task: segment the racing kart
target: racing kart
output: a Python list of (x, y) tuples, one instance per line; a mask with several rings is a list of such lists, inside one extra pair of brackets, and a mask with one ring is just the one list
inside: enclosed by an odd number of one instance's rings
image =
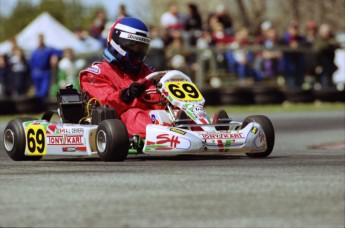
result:
[[(224, 110), (217, 111), (211, 119), (204, 107), (205, 100), (196, 86), (187, 75), (178, 70), (153, 72), (140, 82), (152, 81), (155, 89), (147, 89), (140, 99), (157, 107), (149, 112), (152, 123), (146, 126), (146, 138), (142, 139), (137, 135), (129, 136), (126, 127), (117, 115), (115, 110), (102, 104), (95, 98), (89, 99), (87, 95), (81, 94), (71, 86), (62, 89), (57, 93), (58, 105), (57, 110), (48, 111), (39, 119), (28, 117), (15, 118), (9, 122), (4, 131), (3, 141), (5, 150), (13, 160), (38, 160), (45, 156), (53, 155), (72, 156), (98, 156), (104, 161), (124, 161), (129, 154), (168, 155), (208, 155), (212, 154), (221, 155), (244, 154), (250, 157), (261, 158), (269, 156), (274, 146), (275, 135), (272, 123), (266, 116), (260, 115), (249, 116), (241, 122), (232, 120)], [(59, 121), (52, 121), (52, 115), (58, 115)]]

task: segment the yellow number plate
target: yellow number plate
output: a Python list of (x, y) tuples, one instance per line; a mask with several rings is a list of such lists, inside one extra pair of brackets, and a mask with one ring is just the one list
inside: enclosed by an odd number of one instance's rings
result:
[(169, 93), (174, 99), (182, 101), (190, 101), (194, 102), (201, 101), (203, 98), (201, 94), (193, 82), (182, 81), (180, 82), (167, 82), (165, 85), (166, 89), (170, 92)]
[(42, 156), (46, 155), (46, 133), (45, 129), (43, 125), (38, 125), (32, 124), (26, 127), (26, 147), (27, 155), (30, 156)]

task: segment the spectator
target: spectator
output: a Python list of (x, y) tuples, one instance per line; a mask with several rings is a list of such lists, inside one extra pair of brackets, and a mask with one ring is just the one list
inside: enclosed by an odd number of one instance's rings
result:
[(13, 90), (13, 95), (24, 95), (26, 94), (31, 83), (30, 74), (30, 70), (28, 62), (26, 58), (22, 49), (20, 48), (16, 48), (13, 50), (13, 54), (10, 58), (11, 74), (11, 82)]
[(225, 32), (224, 28), (222, 24), (218, 22), (216, 22), (216, 23), (212, 25), (212, 38), (214, 43), (219, 47), (223, 47), (230, 43), (234, 41), (234, 38), (226, 33)]
[(306, 47), (306, 41), (304, 37), (299, 34), (299, 27), (298, 22), (293, 20), (289, 24), (287, 31), (283, 36), (280, 43), (289, 49), (283, 52), (282, 64), (282, 68), (285, 79), (285, 83), (288, 88), (301, 88), (304, 81), (305, 65), (305, 61), (304, 54), (301, 49)]
[(164, 70), (166, 67), (165, 50), (165, 46), (164, 42), (160, 37), (158, 28), (154, 26), (150, 26), (150, 30), (151, 40), (150, 45), (145, 62), (147, 64), (151, 66), (155, 67), (156, 70)]
[(79, 79), (78, 75), (81, 69), (85, 66), (86, 62), (85, 60), (81, 59), (76, 59), (73, 49), (69, 48), (65, 48), (63, 55), (63, 58), (59, 61), (58, 68), (58, 76), (56, 84), (53, 85), (51, 91), (50, 90), (51, 96), (55, 97), (58, 90), (59, 89), (65, 89), (67, 85), (71, 84), (76, 90), (80, 91)]
[(0, 95), (3, 95), (8, 96), (10, 91), (9, 92), (8, 82), (8, 78), (10, 69), (9, 66), (8, 59), (7, 55), (0, 55)]
[(213, 45), (215, 45), (213, 38), (212, 40), (212, 35), (210, 31), (208, 30), (203, 30), (200, 37), (197, 39), (196, 46), (197, 50), (198, 48), (197, 57), (197, 62), (196, 67), (195, 65), (196, 70), (200, 70), (203, 72), (205, 72), (210, 69), (216, 69), (216, 61), (213, 57), (213, 50), (208, 48), (215, 46)]
[(273, 26), (271, 22), (266, 20), (262, 24), (261, 22), (260, 29), (260, 34), (256, 37), (255, 42), (255, 44), (259, 45), (263, 45), (264, 41), (265, 43), (266, 37), (267, 39), (266, 33), (269, 29), (273, 28)]
[(248, 36), (248, 31), (246, 28), (242, 28), (235, 32), (235, 40), (230, 45), (230, 51), (226, 51), (225, 56), (227, 61), (228, 67), (230, 72), (237, 75), (241, 84), (245, 83), (247, 77), (249, 76), (253, 77), (255, 81), (259, 81), (263, 78), (253, 69), (254, 53), (250, 51), (243, 49), (249, 45)]
[(230, 36), (231, 35), (233, 35), (232, 20), (226, 8), (223, 4), (218, 4), (220, 5), (217, 5), (215, 13), (211, 14), (208, 19), (208, 24), (212, 29), (212, 26), (214, 19), (223, 26), (224, 30), (225, 33)]
[(197, 39), (201, 34), (202, 26), (202, 19), (198, 9), (197, 5), (192, 3), (189, 3), (188, 6), (188, 13), (184, 26), (185, 30), (189, 33), (189, 44), (195, 47)]
[(213, 39), (212, 40), (212, 35), (210, 31), (208, 30), (203, 30), (200, 37), (197, 40), (196, 47), (199, 49), (207, 49), (209, 47), (214, 46), (215, 43)]
[(161, 24), (162, 28), (168, 31), (175, 30), (180, 30), (183, 28), (182, 17), (179, 12), (178, 6), (176, 2), (175, 1), (171, 1), (168, 6), (168, 11), (164, 12), (161, 17)]
[(130, 16), (127, 12), (126, 6), (124, 4), (120, 4), (118, 10), (118, 15), (116, 16), (117, 20), (119, 18), (126, 17), (130, 17)]
[[(305, 30), (305, 32), (306, 44), (308, 48), (312, 48), (312, 47), (317, 35), (318, 26), (315, 21), (311, 20), (309, 20), (306, 25)], [(305, 58), (305, 62), (306, 68), (305, 73), (313, 78), (315, 78), (316, 77), (315, 72), (316, 62), (315, 53), (314, 53), (310, 51), (304, 54)]]
[(333, 85), (332, 77), (333, 73), (338, 69), (334, 62), (335, 58), (335, 52), (339, 45), (335, 39), (332, 30), (331, 26), (328, 24), (321, 24), (318, 33), (318, 35), (315, 40), (313, 45), (313, 49), (316, 55), (316, 62), (317, 66), (315, 70), (317, 74), (320, 78), (320, 81), (322, 88), (327, 88)]
[(166, 58), (168, 63), (168, 67), (178, 70), (182, 71), (187, 74), (188, 74), (187, 70), (188, 70), (186, 57), (187, 57), (184, 47), (184, 45), (182, 37), (180, 32), (176, 31), (177, 32), (174, 32), (172, 41), (166, 49)]
[(95, 18), (90, 28), (89, 34), (93, 37), (99, 40), (102, 39), (102, 33), (105, 28), (105, 27), (107, 20), (105, 11), (102, 9), (101, 9), (97, 11), (96, 14)]
[(317, 35), (318, 27), (315, 21), (311, 20), (309, 20), (306, 25), (306, 42), (310, 45), (312, 45)]
[(52, 79), (51, 70), (54, 65), (57, 61), (57, 59), (61, 57), (62, 51), (46, 46), (44, 42), (44, 35), (40, 34), (38, 37), (38, 42), (39, 44), (37, 49), (33, 51), (30, 60), (30, 65), (32, 81), (35, 88), (35, 95), (42, 99), (45, 99), (49, 93), (50, 85)]
[[(279, 65), (282, 56), (282, 52), (278, 50), (272, 50), (275, 48), (279, 45), (279, 39), (278, 34), (275, 28), (272, 27), (266, 30), (265, 31), (264, 36), (265, 36), (262, 41), (262, 44), (265, 49), (261, 52), (261, 55), (262, 61), (259, 69), (255, 69), (258, 71), (256, 72), (262, 72), (262, 74), (263, 78), (268, 79), (273, 79), (278, 75), (280, 66)], [(261, 57), (256, 57), (259, 58)]]
[(223, 50), (229, 43), (233, 42), (234, 38), (231, 36), (225, 33), (223, 25), (221, 23), (220, 24), (216, 18), (212, 18), (211, 21), (212, 21), (211, 25), (212, 33), (212, 44), (213, 42), (216, 48), (215, 53), (217, 66), (222, 67), (224, 68), (226, 64), (224, 57), (224, 50)]
[(75, 27), (74, 33), (77, 37), (80, 42), (78, 42), (78, 44), (74, 46), (74, 50), (78, 53), (93, 52), (100, 51), (102, 48), (102, 42), (93, 38), (89, 35), (87, 31), (80, 29), (82, 28), (77, 27), (76, 29)]

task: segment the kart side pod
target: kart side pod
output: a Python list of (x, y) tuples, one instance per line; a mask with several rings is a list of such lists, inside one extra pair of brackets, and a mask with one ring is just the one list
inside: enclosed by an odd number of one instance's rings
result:
[(158, 125), (150, 124), (146, 128), (146, 139), (145, 144), (143, 149), (143, 153), (148, 154), (164, 154), (168, 155), (193, 153), (193, 154), (204, 151), (205, 147), (205, 143), (196, 135), (189, 131), (185, 131), (179, 128), (162, 126)]

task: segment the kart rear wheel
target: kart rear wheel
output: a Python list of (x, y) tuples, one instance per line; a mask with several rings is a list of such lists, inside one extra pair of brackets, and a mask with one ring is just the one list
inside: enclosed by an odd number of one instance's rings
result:
[[(229, 123), (228, 119), (229, 119), (228, 115), (225, 110), (221, 109), (219, 110), (214, 114), (213, 119), (213, 124), (217, 124), (221, 123), (224, 124)], [(229, 130), (229, 126), (215, 126), (216, 130), (220, 131), (221, 130)]]
[(26, 156), (25, 154), (26, 142), (26, 137), (25, 132), (23, 126), (23, 122), (35, 120), (34, 118), (28, 117), (21, 117), (12, 120), (8, 123), (4, 131), (3, 137), (3, 141), (5, 149), (10, 158), (16, 161), (41, 160), (42, 156)]
[(96, 146), (98, 154), (103, 161), (124, 161), (128, 154), (129, 146), (129, 139), (127, 129), (121, 120), (115, 119), (110, 119), (101, 121), (97, 129), (96, 134)]
[(247, 153), (245, 154), (249, 157), (256, 158), (264, 158), (270, 155), (273, 149), (275, 140), (275, 134), (273, 126), (270, 120), (270, 119), (263, 115), (255, 115), (245, 118), (245, 119), (242, 124), (242, 128), (243, 128), (252, 122), (256, 122), (260, 124), (264, 131), (266, 137), (267, 145), (267, 150), (263, 152), (259, 153)]

